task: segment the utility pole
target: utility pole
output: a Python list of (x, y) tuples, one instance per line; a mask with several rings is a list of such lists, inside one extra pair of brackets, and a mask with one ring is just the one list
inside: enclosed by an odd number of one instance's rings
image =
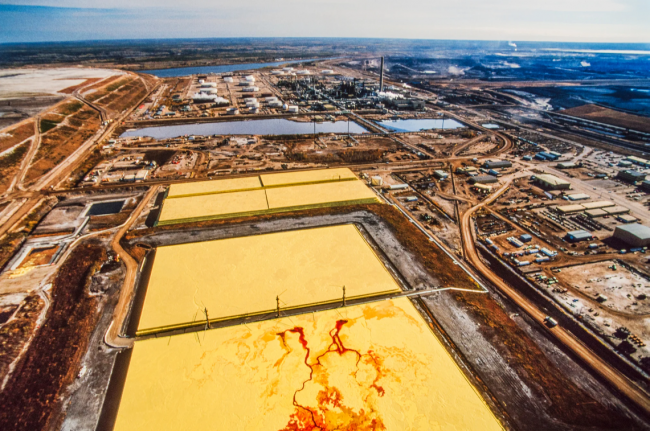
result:
[(345, 286), (342, 287), (343, 295), (342, 299), (343, 305), (344, 306), (346, 306), (346, 290)]
[(276, 296), (277, 312), (277, 316), (279, 319), (280, 315), (280, 303), (279, 296)]
[(204, 312), (205, 312), (206, 320), (206, 329), (211, 329), (208, 313), (207, 307), (205, 307)]

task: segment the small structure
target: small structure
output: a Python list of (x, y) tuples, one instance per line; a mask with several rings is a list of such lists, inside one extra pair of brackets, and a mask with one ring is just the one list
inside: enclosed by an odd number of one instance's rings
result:
[(579, 205), (575, 204), (577, 205), (571, 205), (559, 206), (556, 208), (559, 213), (564, 214), (569, 214), (584, 211), (585, 209), (583, 205)]
[(613, 237), (622, 241), (632, 247), (645, 247), (650, 245), (650, 227), (645, 226), (637, 223), (630, 224), (621, 226), (617, 226), (614, 232)]
[(469, 180), (469, 183), (473, 185), (476, 184), (487, 184), (496, 183), (498, 182), (498, 178), (494, 176), (490, 175), (481, 175), (473, 177)]
[(135, 175), (135, 181), (142, 181), (146, 180), (149, 175), (150, 171), (146, 169), (141, 169), (143, 170), (138, 170)]
[(608, 214), (605, 210), (601, 209), (593, 209), (591, 210), (586, 210), (585, 213), (588, 217), (592, 218), (596, 218), (601, 217), (608, 215)]
[(628, 214), (623, 214), (616, 217), (618, 221), (622, 222), (623, 223), (633, 223), (637, 222), (637, 218), (634, 217)]
[(615, 206), (615, 204), (609, 201), (599, 201), (595, 202), (591, 202), (582, 204), (583, 208), (588, 210), (591, 209), (599, 209), (604, 208), (611, 207)]
[(590, 232), (583, 230), (576, 230), (578, 231), (574, 231), (568, 232), (565, 238), (570, 242), (574, 242), (589, 241), (593, 240), (593, 236)]
[(563, 180), (553, 175), (547, 174), (536, 175), (534, 181), (541, 187), (550, 190), (561, 190), (570, 189), (571, 185), (568, 181)]
[(578, 167), (579, 166), (575, 163), (571, 162), (564, 162), (562, 163), (558, 163), (556, 167), (559, 169), (573, 169)]
[(573, 201), (586, 200), (590, 199), (590, 196), (586, 194), (572, 194), (567, 196), (568, 200)]
[(376, 186), (381, 186), (383, 185), (383, 181), (382, 177), (378, 176), (374, 176), (372, 177), (371, 178), (371, 185)]
[(447, 178), (449, 174), (447, 172), (440, 170), (435, 170), (433, 174), (435, 178), (440, 179), (438, 180), (443, 180)]
[(630, 156), (626, 158), (626, 160), (631, 162), (634, 164), (644, 167), (650, 167), (650, 161), (645, 159), (640, 158), (635, 156)]
[(525, 243), (532, 241), (532, 236), (529, 234), (523, 234), (520, 236), (520, 240)]
[(619, 172), (616, 177), (617, 178), (630, 183), (634, 183), (645, 180), (647, 174), (634, 170), (624, 170)]
[(505, 160), (493, 161), (489, 160), (484, 163), (483, 167), (486, 169), (500, 169), (512, 167), (512, 163), (509, 161)]
[(630, 212), (631, 211), (627, 208), (622, 206), (616, 206), (612, 207), (609, 207), (603, 208), (603, 211), (607, 213), (607, 215), (615, 215), (626, 214)]

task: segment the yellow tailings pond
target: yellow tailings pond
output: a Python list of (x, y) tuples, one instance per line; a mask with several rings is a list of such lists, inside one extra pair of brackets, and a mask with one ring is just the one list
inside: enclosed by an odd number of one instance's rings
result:
[(187, 222), (292, 211), (296, 210), (350, 204), (373, 203), (379, 202), (377, 196), (347, 168), (310, 171), (268, 174), (257, 177), (208, 181), (172, 185), (164, 202), (157, 225), (166, 225)]
[(205, 309), (211, 321), (276, 310), (276, 297), (279, 295), (281, 308), (287, 309), (342, 300), (342, 289), (345, 285), (347, 298), (364, 297), (401, 291), (399, 286), (354, 224), (336, 226), (161, 247), (157, 249), (137, 333), (141, 335), (171, 329), (190, 326), (206, 319)]
[(407, 298), (400, 298), (332, 310), (170, 337), (137, 341), (134, 347), (116, 420), (115, 430), (186, 430), (301, 431), (366, 430), (502, 430), (500, 423)]

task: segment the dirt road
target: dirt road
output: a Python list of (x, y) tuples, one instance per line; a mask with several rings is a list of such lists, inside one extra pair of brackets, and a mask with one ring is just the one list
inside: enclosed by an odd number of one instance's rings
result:
[(135, 294), (135, 284), (138, 268), (138, 262), (124, 250), (120, 244), (120, 240), (131, 227), (159, 189), (158, 187), (152, 187), (145, 195), (139, 204), (115, 235), (111, 243), (112, 248), (124, 263), (126, 267), (126, 272), (119, 299), (114, 311), (113, 320), (104, 337), (106, 344), (115, 348), (129, 348), (133, 346), (134, 340), (120, 336), (121, 329), (128, 314), (130, 305)]
[[(650, 396), (631, 380), (624, 376), (613, 367), (593, 352), (572, 334), (561, 326), (548, 330), (560, 342), (594, 370), (598, 374), (625, 395), (644, 411), (650, 414)], [(463, 238), (463, 245), (466, 258), (474, 267), (478, 271), (504, 294), (539, 323), (543, 325), (545, 314), (540, 310), (524, 296), (506, 283), (483, 264), (478, 255), (472, 235), (471, 216), (478, 209), (493, 202), (509, 188), (513, 178), (489, 198), (465, 212), (461, 218), (461, 234)]]

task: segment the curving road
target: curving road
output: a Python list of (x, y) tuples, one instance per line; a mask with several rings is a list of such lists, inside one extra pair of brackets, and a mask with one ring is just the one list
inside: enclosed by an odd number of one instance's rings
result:
[(138, 269), (138, 262), (122, 248), (120, 241), (123, 236), (133, 225), (147, 205), (159, 189), (158, 187), (152, 187), (145, 195), (137, 207), (132, 212), (129, 218), (120, 228), (114, 237), (111, 243), (112, 248), (124, 263), (126, 267), (126, 272), (118, 301), (114, 311), (113, 319), (104, 337), (105, 343), (110, 346), (116, 348), (131, 348), (134, 342), (134, 338), (127, 338), (120, 335), (121, 330), (129, 312), (130, 305), (135, 295), (135, 285)]
[[(604, 360), (598, 356), (567, 330), (560, 326), (548, 330), (561, 343), (592, 368), (598, 374), (647, 413), (650, 414), (650, 395)], [(472, 234), (471, 217), (474, 212), (496, 200), (509, 188), (514, 178), (510, 178), (507, 183), (487, 199), (479, 204), (471, 208), (462, 215), (460, 228), (463, 241), (463, 246), (466, 258), (474, 267), (478, 271), (504, 294), (515, 303), (537, 322), (543, 325), (546, 315), (524, 296), (506, 283), (483, 264), (477, 252)]]

